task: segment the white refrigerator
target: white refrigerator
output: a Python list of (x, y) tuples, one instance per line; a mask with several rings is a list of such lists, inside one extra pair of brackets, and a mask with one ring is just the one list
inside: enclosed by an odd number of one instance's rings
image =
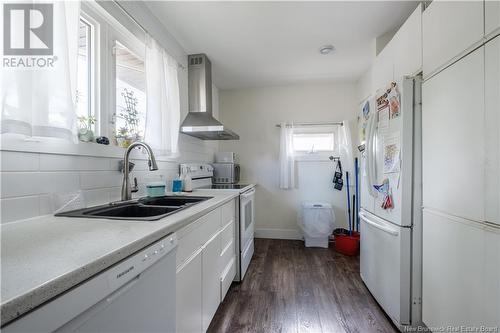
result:
[(421, 217), (421, 77), (405, 77), (398, 81), (389, 83), (363, 104), (360, 113), (362, 132), (360, 139), (364, 145), (361, 161), (360, 230), (361, 234), (360, 253), (360, 272), (362, 279), (376, 300), (398, 327), (403, 331), (405, 326), (416, 326), (421, 324), (421, 246), (422, 242)]

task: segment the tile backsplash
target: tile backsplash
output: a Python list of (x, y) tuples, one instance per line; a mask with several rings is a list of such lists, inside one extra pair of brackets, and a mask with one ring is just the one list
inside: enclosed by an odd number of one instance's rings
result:
[[(80, 191), (86, 206), (91, 206), (119, 200), (123, 175), (119, 170), (119, 158), (20, 152), (8, 151), (0, 151), (1, 163), (0, 175), (1, 179), (0, 207), (1, 211), (1, 223), (5, 223), (52, 213), (56, 208), (55, 196), (72, 193)], [(216, 146), (204, 143), (188, 142), (181, 147), (181, 156), (178, 161), (158, 161), (159, 171), (148, 171), (147, 159), (130, 159), (136, 165), (130, 175), (131, 183), (136, 176), (139, 186), (139, 191), (134, 196), (145, 196), (145, 184), (154, 181), (161, 181), (166, 182), (168, 190), (171, 186), (171, 181), (178, 173), (179, 162), (189, 161), (212, 162)]]

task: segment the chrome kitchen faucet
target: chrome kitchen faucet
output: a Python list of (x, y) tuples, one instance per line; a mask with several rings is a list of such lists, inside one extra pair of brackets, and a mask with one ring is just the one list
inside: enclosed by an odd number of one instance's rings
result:
[(123, 168), (124, 177), (123, 178), (121, 194), (121, 200), (124, 201), (132, 199), (130, 186), (129, 173), (130, 169), (129, 160), (129, 155), (132, 149), (142, 147), (145, 149), (148, 154), (148, 163), (150, 171), (159, 170), (152, 150), (150, 146), (143, 142), (133, 142), (127, 149), (124, 155)]

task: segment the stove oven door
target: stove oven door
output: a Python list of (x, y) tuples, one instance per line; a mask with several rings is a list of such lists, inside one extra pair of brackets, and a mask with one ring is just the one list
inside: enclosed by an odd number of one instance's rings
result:
[(241, 279), (242, 281), (249, 265), (254, 252), (254, 226), (255, 222), (254, 219), (255, 209), (254, 204), (255, 192), (255, 188), (253, 188), (240, 195), (240, 252), (241, 274)]

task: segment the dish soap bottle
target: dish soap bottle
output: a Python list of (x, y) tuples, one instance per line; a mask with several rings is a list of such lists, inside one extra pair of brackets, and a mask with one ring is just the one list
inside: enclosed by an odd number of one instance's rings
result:
[(193, 191), (192, 184), (192, 179), (188, 173), (184, 173), (183, 176), (183, 187), (184, 192), (191, 192)]
[(177, 176), (172, 182), (172, 192), (176, 193), (181, 192), (182, 192), (182, 180), (178, 174)]

